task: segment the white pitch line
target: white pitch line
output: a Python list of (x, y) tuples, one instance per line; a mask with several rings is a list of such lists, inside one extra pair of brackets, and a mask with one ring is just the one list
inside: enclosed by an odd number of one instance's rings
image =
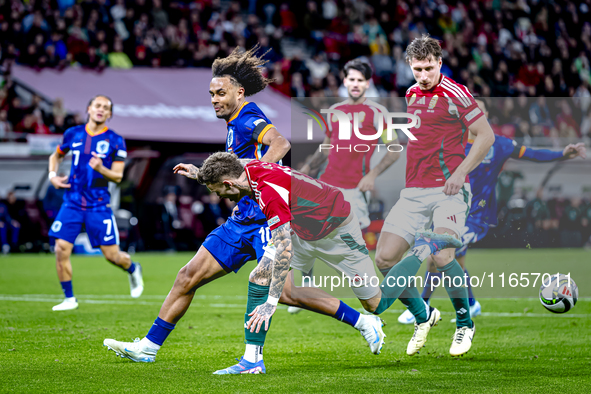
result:
[[(28, 302), (39, 302), (58, 303), (63, 300), (64, 297), (52, 295), (25, 295), (21, 296), (17, 295), (4, 295), (0, 294), (0, 300), (5, 301)], [(94, 299), (88, 299), (78, 298), (78, 303), (93, 304), (131, 305), (151, 305), (158, 306), (162, 305), (162, 302), (158, 302), (126, 300), (108, 300), (104, 299), (100, 300)], [(209, 304), (193, 303), (191, 305), (199, 307), (222, 308), (236, 308), (245, 309), (246, 304), (213, 303)], [(286, 306), (280, 306), (279, 309), (286, 309)]]
[[(570, 318), (591, 318), (591, 314), (571, 314), (567, 313), (561, 314), (552, 314), (551, 312), (545, 313), (513, 313), (491, 312), (482, 312), (481, 315), (487, 317), (547, 317)], [(455, 316), (457, 314), (454, 312), (439, 311), (443, 315), (451, 315)], [(387, 312), (396, 313), (401, 313), (406, 310), (387, 310)]]
[[(237, 295), (210, 295), (196, 294), (193, 299), (247, 299), (247, 296)], [(109, 299), (131, 299), (130, 295), (112, 295), (106, 294), (98, 295), (80, 294), (76, 294), (77, 297), (84, 298)], [(37, 297), (54, 298), (58, 298), (62, 299), (64, 297), (60, 294), (0, 294), (0, 297), (9, 297), (13, 296), (20, 297)], [(164, 301), (167, 295), (142, 295), (140, 299), (148, 299), (159, 300)]]
[[(129, 296), (117, 295), (81, 295), (77, 297), (79, 303), (96, 304), (129, 305), (153, 305), (157, 306), (163, 303), (138, 300), (131, 300)], [(514, 313), (492, 312), (482, 312), (481, 316), (488, 317), (547, 317), (570, 318), (591, 318), (591, 314), (575, 314), (569, 313), (561, 314), (539, 313)], [(57, 295), (38, 294), (16, 295), (0, 294), (0, 300), (5, 301), (30, 302), (49, 302), (53, 303), (62, 301), (64, 297)], [(220, 303), (219, 302), (208, 304), (192, 303), (192, 306), (218, 308), (245, 308), (245, 304)], [(243, 296), (237, 296), (199, 295), (201, 296), (196, 298), (207, 300), (232, 299), (247, 299)], [(167, 296), (156, 296), (155, 295), (142, 297), (162, 300)], [(404, 310), (395, 310), (389, 309), (387, 313), (394, 313), (398, 314), (404, 312)], [(455, 312), (450, 312), (442, 311), (442, 315), (455, 315)], [(279, 309), (284, 309), (288, 306), (278, 305)], [(357, 310), (364, 313), (363, 309), (359, 308)], [(113, 301), (105, 298), (115, 298)], [(536, 297), (531, 300), (537, 300)], [(120, 298), (128, 298), (125, 300)]]

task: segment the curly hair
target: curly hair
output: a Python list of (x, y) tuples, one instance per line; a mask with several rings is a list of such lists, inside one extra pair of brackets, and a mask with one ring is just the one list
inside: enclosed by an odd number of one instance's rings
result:
[(413, 59), (421, 61), (422, 60), (429, 60), (432, 56), (434, 60), (437, 61), (442, 57), (442, 49), (438, 40), (432, 38), (427, 34), (425, 34), (420, 37), (416, 38), (410, 43), (406, 49), (406, 60), (409, 64)]
[(197, 180), (199, 183), (204, 185), (209, 184), (217, 184), (223, 182), (224, 178), (238, 178), (244, 170), (243, 166), (239, 162), (238, 156), (232, 153), (224, 152), (216, 152), (207, 158), (204, 162), (198, 173)]
[(256, 57), (255, 53), (260, 49), (259, 44), (247, 51), (241, 52), (239, 48), (234, 49), (232, 53), (224, 58), (218, 58), (213, 62), (212, 69), (213, 77), (228, 77), (235, 86), (243, 87), (245, 90), (245, 96), (251, 96), (261, 91), (275, 80), (264, 77), (262, 70), (262, 66), (268, 62), (262, 58), (267, 52), (260, 57)]

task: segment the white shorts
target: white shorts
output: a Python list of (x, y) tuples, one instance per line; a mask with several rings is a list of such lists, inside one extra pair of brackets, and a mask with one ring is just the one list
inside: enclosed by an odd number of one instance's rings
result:
[(461, 235), (470, 207), (472, 195), (469, 182), (465, 184), (458, 194), (449, 197), (442, 192), (444, 187), (430, 188), (406, 188), (401, 191), (400, 198), (388, 215), (382, 228), (382, 232), (387, 232), (402, 236), (412, 247), (414, 243), (416, 231), (430, 229), (432, 224), (435, 228), (441, 227), (448, 228), (455, 232), (457, 236)]
[(345, 200), (351, 204), (351, 208), (357, 217), (359, 221), (360, 229), (365, 229), (370, 225), (369, 208), (370, 192), (361, 192), (358, 188), (352, 189), (348, 189), (338, 188), (343, 194)]
[(317, 258), (321, 260), (334, 269), (341, 275), (343, 274), (351, 279), (352, 289), (359, 300), (366, 300), (372, 298), (380, 292), (379, 287), (371, 287), (370, 282), (377, 284), (379, 280), (371, 281), (371, 277), (376, 276), (374, 265), (367, 249), (355, 216), (350, 223), (336, 229), (324, 238), (314, 241), (306, 241), (293, 234), (291, 238), (294, 251), (290, 265), (294, 269), (307, 273), (312, 269)]

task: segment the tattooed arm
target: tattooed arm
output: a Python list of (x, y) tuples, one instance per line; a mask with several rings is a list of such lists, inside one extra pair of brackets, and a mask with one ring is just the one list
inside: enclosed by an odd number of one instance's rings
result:
[(288, 222), (271, 231), (273, 243), (276, 247), (276, 253), (272, 268), (271, 281), (268, 299), (266, 303), (257, 307), (254, 311), (248, 315), (253, 317), (247, 322), (247, 328), (252, 332), (256, 329), (257, 334), (259, 332), (262, 324), (265, 323), (264, 331), (268, 330), (270, 320), (276, 309), (277, 303), (281, 295), (288, 275), (290, 263), (293, 252), (290, 231), (290, 223)]
[(173, 169), (173, 172), (176, 174), (183, 175), (190, 179), (192, 179), (196, 180), (199, 172), (199, 168), (194, 165), (190, 164), (180, 163), (181, 164), (177, 164)]

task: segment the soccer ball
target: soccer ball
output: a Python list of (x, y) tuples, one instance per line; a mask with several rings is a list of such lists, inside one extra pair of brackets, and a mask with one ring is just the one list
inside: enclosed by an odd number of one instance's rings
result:
[(578, 288), (574, 281), (570, 277), (563, 274), (553, 274), (550, 279), (545, 281), (540, 288), (539, 297), (542, 304), (546, 309), (554, 313), (565, 313), (572, 309), (576, 304), (578, 297)]

